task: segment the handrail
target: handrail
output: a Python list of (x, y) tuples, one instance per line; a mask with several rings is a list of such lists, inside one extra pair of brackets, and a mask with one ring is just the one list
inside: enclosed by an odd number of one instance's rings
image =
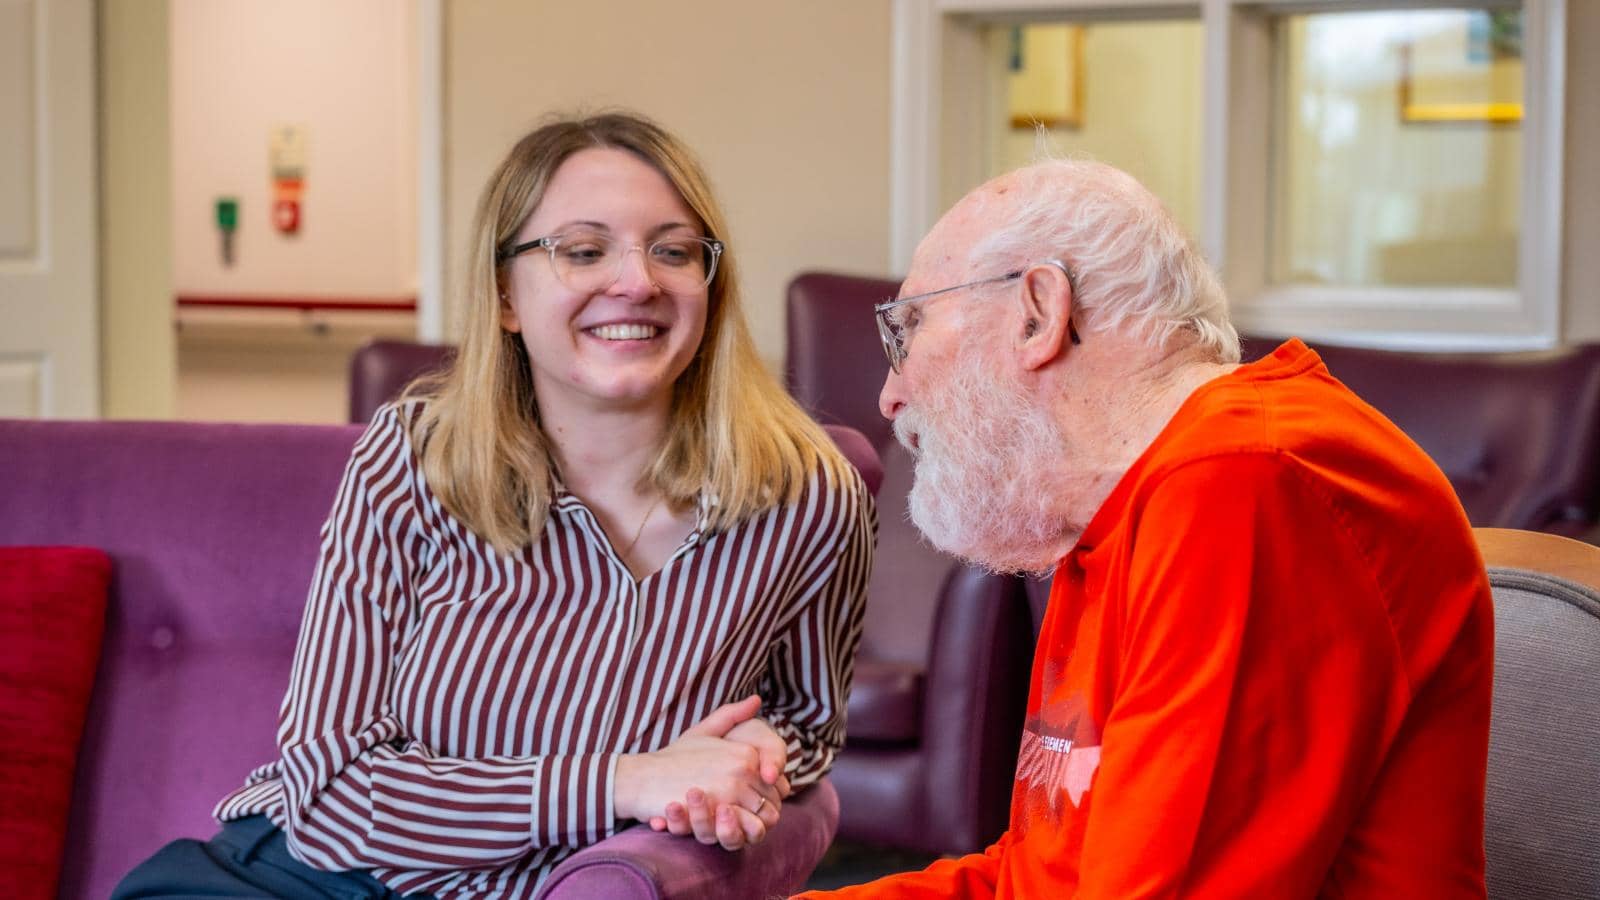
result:
[(286, 309), (307, 312), (331, 311), (368, 312), (382, 311), (391, 312), (414, 312), (418, 309), (416, 297), (373, 299), (346, 297), (337, 298), (199, 295), (182, 294), (175, 297), (177, 306), (191, 308), (256, 309)]

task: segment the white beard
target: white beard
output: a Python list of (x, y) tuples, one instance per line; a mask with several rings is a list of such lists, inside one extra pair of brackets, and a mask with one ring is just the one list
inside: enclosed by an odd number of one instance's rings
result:
[(974, 345), (960, 351), (946, 380), (928, 390), (919, 410), (906, 406), (893, 421), (897, 439), (910, 450), (910, 435), (916, 434), (914, 483), (909, 498), (910, 519), (935, 548), (995, 572), (1037, 574), (1049, 571), (1076, 541), (1079, 530), (1068, 523), (1060, 487), (1068, 449), (1062, 430), (1047, 410), (1026, 396), (1020, 385), (995, 377), (993, 366)]

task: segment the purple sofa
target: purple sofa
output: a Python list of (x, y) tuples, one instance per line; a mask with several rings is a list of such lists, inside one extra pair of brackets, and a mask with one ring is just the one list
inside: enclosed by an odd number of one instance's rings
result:
[[(209, 811), (252, 767), (273, 758), (278, 707), (287, 679), (318, 542), (318, 532), (360, 427), (0, 420), (0, 545), (71, 544), (107, 550), (114, 564), (103, 650), (78, 762), (59, 896), (103, 898), (126, 871), (172, 838), (209, 836), (216, 830)], [(831, 841), (838, 819), (837, 795), (826, 780), (789, 802), (775, 832), (760, 846), (736, 855), (637, 826), (570, 857), (545, 884), (544, 898), (762, 897), (799, 888)], [(849, 429), (829, 429), (875, 490), (882, 473), (866, 439)]]

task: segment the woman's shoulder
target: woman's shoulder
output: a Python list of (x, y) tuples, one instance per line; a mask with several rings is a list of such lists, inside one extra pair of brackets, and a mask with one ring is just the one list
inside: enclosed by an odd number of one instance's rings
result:
[(382, 405), (376, 410), (353, 450), (346, 472), (346, 481), (372, 496), (383, 496), (384, 508), (395, 516), (416, 517), (431, 532), (448, 518), (429, 483), (421, 453), (426, 434), (418, 433), (428, 425), (423, 415), (426, 409), (426, 399), (405, 398)]
[(428, 407), (428, 399), (424, 397), (407, 397), (386, 402), (376, 409), (367, 425), (365, 436), (371, 436), (391, 440), (402, 440), (408, 444), (414, 443), (416, 437), (414, 433)]
[(408, 470), (416, 470), (418, 454), (421, 443), (417, 431), (426, 407), (426, 400), (409, 398), (383, 404), (376, 410), (356, 444), (352, 454), (352, 464), (359, 468), (370, 469), (376, 466), (384, 468), (399, 465)]
[(827, 448), (821, 448), (811, 465), (801, 489), (792, 503), (803, 510), (810, 509), (813, 515), (843, 520), (855, 519), (872, 512), (874, 499), (865, 479), (854, 463), (834, 446), (830, 444)]

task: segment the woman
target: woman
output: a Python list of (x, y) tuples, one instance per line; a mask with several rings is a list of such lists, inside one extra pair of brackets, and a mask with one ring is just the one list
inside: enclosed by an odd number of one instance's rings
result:
[(327, 526), (278, 731), (282, 758), (262, 767), (216, 808), (224, 830), (210, 845), (177, 841), (127, 877), (118, 896), (176, 894), (169, 870), (223, 866), (240, 879), (238, 859), (261, 851), (299, 880), (339, 879), (373, 895), (526, 896), (564, 856), (637, 820), (733, 848), (763, 837), (788, 792), (822, 776), (842, 741), (844, 703), (861, 620), (875, 524), (871, 502), (856, 472), (760, 365), (743, 319), (723, 218), (698, 167), (678, 140), (639, 116), (615, 114), (551, 123), (523, 137), (491, 178), (478, 207), (471, 254), (464, 338), (452, 369), (379, 412), (356, 447)]

